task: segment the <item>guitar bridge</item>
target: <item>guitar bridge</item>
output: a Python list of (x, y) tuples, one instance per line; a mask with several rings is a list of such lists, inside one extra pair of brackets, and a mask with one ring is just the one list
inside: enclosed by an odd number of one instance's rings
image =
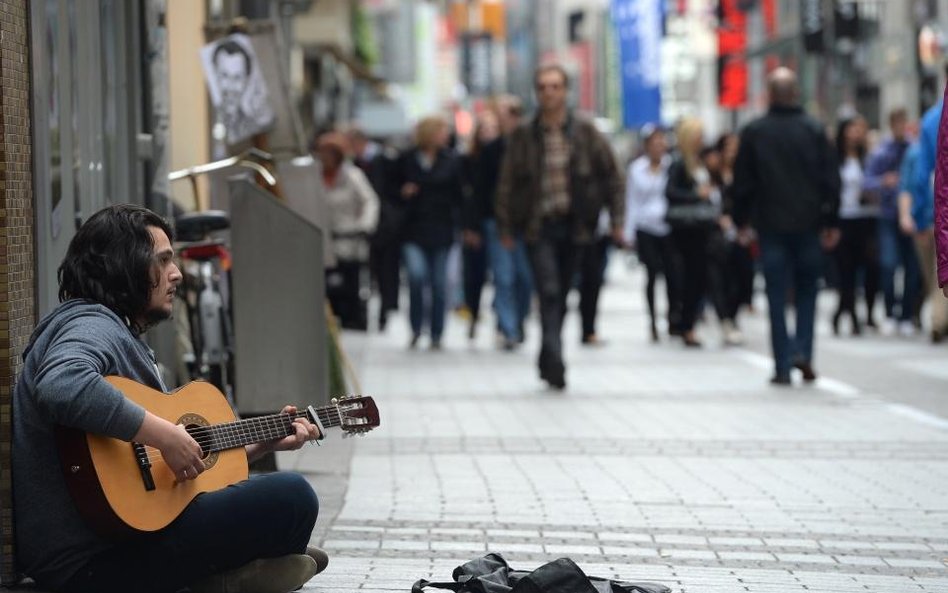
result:
[(142, 475), (143, 483), (146, 491), (152, 491), (156, 488), (151, 471), (152, 464), (151, 463), (144, 445), (139, 443), (131, 443), (134, 451), (139, 469)]

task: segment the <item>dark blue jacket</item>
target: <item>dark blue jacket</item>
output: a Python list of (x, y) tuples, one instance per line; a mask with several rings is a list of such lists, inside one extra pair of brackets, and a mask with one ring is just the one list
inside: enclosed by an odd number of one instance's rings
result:
[(898, 217), (897, 199), (900, 187), (886, 188), (882, 185), (885, 174), (900, 171), (901, 164), (909, 145), (908, 141), (891, 138), (882, 142), (870, 156), (866, 165), (863, 186), (865, 190), (878, 193), (880, 200), (881, 217), (888, 220), (895, 221)]

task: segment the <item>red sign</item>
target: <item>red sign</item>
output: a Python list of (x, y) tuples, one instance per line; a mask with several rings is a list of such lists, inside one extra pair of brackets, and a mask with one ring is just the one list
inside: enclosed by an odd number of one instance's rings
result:
[(578, 68), (578, 106), (580, 110), (587, 111), (591, 111), (595, 110), (595, 64), (593, 58), (592, 48), (589, 42), (580, 42), (573, 44), (570, 48), (570, 53)]
[(719, 9), (718, 50), (719, 78), (719, 103), (722, 107), (734, 109), (744, 106), (747, 102), (748, 72), (744, 54), (746, 49), (746, 14), (738, 8), (738, 0), (720, 0)]

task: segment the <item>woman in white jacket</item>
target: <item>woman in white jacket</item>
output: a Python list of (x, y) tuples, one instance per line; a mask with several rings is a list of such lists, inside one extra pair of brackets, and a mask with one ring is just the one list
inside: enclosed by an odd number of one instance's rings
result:
[(366, 296), (361, 294), (363, 272), (367, 271), (369, 255), (369, 237), (374, 231), (378, 222), (379, 210), (379, 199), (364, 173), (348, 159), (349, 145), (346, 136), (337, 132), (330, 132), (320, 136), (316, 143), (317, 165), (320, 171), (317, 192), (325, 201), (330, 213), (330, 228), (333, 250), (336, 261), (335, 267), (327, 270), (327, 295), (333, 310), (340, 319), (343, 327), (365, 330), (367, 325)]
[(668, 314), (669, 332), (674, 335), (679, 332), (680, 308), (679, 285), (673, 256), (674, 252), (670, 237), (670, 228), (666, 220), (668, 204), (665, 191), (671, 158), (667, 153), (667, 143), (664, 131), (658, 127), (649, 125), (643, 128), (640, 136), (644, 144), (644, 154), (633, 161), (629, 166), (627, 177), (626, 239), (630, 245), (634, 245), (640, 259), (647, 271), (646, 296), (650, 318), (651, 341), (658, 341), (655, 300), (655, 282), (659, 275), (664, 275), (668, 300)]

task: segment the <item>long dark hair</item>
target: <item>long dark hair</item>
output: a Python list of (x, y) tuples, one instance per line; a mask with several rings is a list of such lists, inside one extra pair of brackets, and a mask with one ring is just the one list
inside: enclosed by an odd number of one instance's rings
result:
[[(847, 157), (846, 136), (849, 127), (865, 120), (859, 115), (855, 115), (840, 121), (837, 127), (836, 140), (836, 145), (838, 160), (841, 166), (845, 162)], [(864, 141), (857, 149), (857, 153), (860, 164), (864, 163), (866, 155), (866, 145)]]
[(70, 242), (66, 255), (58, 270), (59, 294), (60, 303), (70, 299), (85, 299), (101, 304), (134, 325), (138, 316), (146, 310), (154, 284), (151, 273), (154, 257), (154, 241), (148, 227), (156, 227), (164, 231), (171, 241), (173, 233), (167, 222), (155, 213), (137, 205), (123, 204), (108, 207), (96, 213), (84, 223)]

